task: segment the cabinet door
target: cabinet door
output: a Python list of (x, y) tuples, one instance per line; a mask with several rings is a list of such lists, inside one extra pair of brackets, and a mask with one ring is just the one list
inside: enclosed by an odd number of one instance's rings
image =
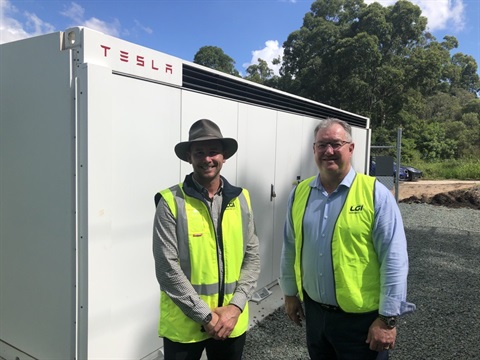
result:
[(237, 180), (238, 185), (247, 188), (250, 192), (252, 205), (256, 222), (256, 228), (260, 243), (261, 271), (257, 287), (262, 287), (274, 281), (272, 264), (273, 250), (273, 211), (275, 199), (271, 197), (271, 188), (274, 183), (276, 140), (276, 122), (277, 112), (273, 110), (244, 104), (239, 104), (238, 134), (239, 148), (237, 158), (238, 171)]
[[(175, 156), (173, 148), (180, 140), (180, 90), (155, 83), (113, 74), (110, 69), (88, 65), (88, 87), (80, 99), (80, 127), (87, 131), (79, 135), (79, 161), (87, 171), (79, 170), (79, 217), (88, 216), (86, 232), (80, 229), (79, 260), (79, 306), (88, 305), (88, 329), (79, 329), (85, 332), (79, 339), (81, 348), (83, 339), (88, 338), (88, 358), (119, 358), (140, 359), (159, 348), (161, 344), (156, 332), (159, 315), (159, 286), (156, 280), (152, 250), (153, 219), (155, 211), (154, 196), (157, 192), (180, 181), (180, 161)], [(87, 177), (87, 186), (83, 187), (82, 176)], [(83, 214), (87, 205), (88, 215)], [(80, 220), (80, 227), (85, 224)]]
[(69, 53), (60, 51), (59, 44), (60, 33), (55, 33), (0, 45), (0, 357), (8, 359), (72, 359), (75, 355), (75, 270), (75, 132), (73, 90), (70, 74)]
[(273, 222), (273, 234), (271, 262), (272, 262), (272, 273), (273, 279), (277, 279), (280, 274), (280, 260), (283, 241), (283, 229), (286, 216), (288, 199), (290, 194), (297, 182), (297, 178), (303, 178), (305, 165), (313, 162), (313, 158), (310, 153), (306, 153), (307, 145), (304, 134), (305, 133), (304, 124), (305, 121), (303, 116), (279, 112), (278, 115), (276, 135), (275, 178), (275, 202)]

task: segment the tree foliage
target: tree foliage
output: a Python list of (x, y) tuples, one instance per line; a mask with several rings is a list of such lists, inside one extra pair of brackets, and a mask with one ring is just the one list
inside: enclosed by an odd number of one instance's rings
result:
[(244, 78), (261, 84), (264, 84), (268, 82), (268, 80), (272, 78), (274, 74), (273, 70), (268, 67), (268, 63), (263, 59), (259, 58), (258, 60), (258, 64), (253, 64), (249, 66), (246, 70), (247, 74)]
[(229, 56), (220, 48), (215, 46), (202, 46), (195, 55), (193, 62), (228, 74), (236, 76), (240, 76), (239, 72), (235, 68), (235, 61)]
[[(371, 122), (373, 144), (387, 145), (395, 142), (398, 127), (403, 128), (403, 154), (409, 159), (420, 158), (431, 160), (480, 156), (480, 82), (477, 63), (472, 56), (461, 53), (453, 53), (458, 46), (458, 40), (452, 36), (446, 36), (439, 42), (427, 29), (427, 19), (422, 16), (420, 8), (407, 0), (399, 0), (393, 5), (385, 7), (377, 2), (366, 5), (363, 0), (317, 0), (312, 3), (310, 11), (305, 14), (301, 28), (291, 33), (283, 44), (284, 52), (281, 62), (280, 76), (275, 76), (265, 60), (258, 59), (258, 63), (247, 67), (245, 79), (269, 86), (369, 117)], [(234, 61), (219, 48), (206, 46), (195, 55), (195, 62), (218, 70), (237, 75), (234, 69)]]
[(304, 18), (303, 26), (290, 34), (284, 44), (284, 54), (281, 72), (282, 77), (277, 83), (282, 89), (321, 102), (370, 117), (374, 138), (384, 138), (386, 133), (391, 134), (388, 140), (393, 141), (398, 127), (404, 128), (404, 138), (411, 139), (408, 151), (412, 157), (418, 155), (426, 159), (439, 159), (460, 156), (479, 148), (477, 136), (476, 148), (464, 145), (466, 141), (475, 141), (475, 135), (466, 136), (467, 128), (461, 125), (467, 119), (471, 122), (480, 121), (479, 105), (475, 102), (480, 86), (477, 65), (473, 57), (460, 53), (451, 55), (451, 51), (459, 46), (457, 39), (448, 35), (440, 43), (426, 30), (427, 22), (419, 7), (406, 0), (401, 0), (390, 6), (384, 7), (378, 3), (367, 5), (361, 0), (315, 0)]

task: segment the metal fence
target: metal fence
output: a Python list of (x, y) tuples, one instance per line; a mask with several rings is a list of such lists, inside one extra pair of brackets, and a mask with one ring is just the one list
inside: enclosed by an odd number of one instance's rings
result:
[[(375, 166), (375, 173), (371, 173), (371, 175), (376, 176), (377, 179), (389, 189), (394, 191), (395, 198), (398, 203), (399, 195), (399, 178), (401, 159), (401, 146), (402, 130), (400, 127), (397, 131), (397, 140), (396, 145), (386, 146), (381, 145), (377, 146), (371, 146), (371, 156), (370, 167), (372, 166), (372, 162), (373, 158), (372, 153), (382, 153), (381, 149), (382, 150), (389, 149), (396, 149), (395, 165), (396, 171), (393, 171), (393, 159), (388, 166), (389, 162), (386, 158), (383, 164), (375, 163), (378, 165), (384, 165), (380, 167)], [(385, 168), (389, 170), (385, 173)], [(374, 159), (378, 159), (376, 155)]]

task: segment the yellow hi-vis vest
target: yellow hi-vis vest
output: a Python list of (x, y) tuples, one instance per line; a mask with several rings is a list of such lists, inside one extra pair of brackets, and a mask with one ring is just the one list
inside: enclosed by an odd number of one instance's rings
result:
[[(372, 230), (374, 219), (374, 190), (375, 178), (361, 174), (356, 175), (342, 209), (336, 221), (332, 238), (332, 258), (334, 274), (336, 298), (339, 305), (344, 311), (351, 313), (362, 313), (377, 310), (379, 306), (380, 283), (379, 262), (374, 247), (372, 237)], [(294, 268), (297, 287), (300, 298), (303, 300), (302, 269), (301, 263), (303, 242), (303, 220), (311, 189), (309, 185), (315, 176), (301, 182), (295, 190), (292, 211), (293, 226), (295, 234), (295, 259)]]
[[(202, 300), (206, 302), (211, 309), (221, 306), (228, 305), (233, 296), (240, 274), (247, 243), (248, 229), (248, 220), (251, 207), (249, 194), (247, 190), (243, 189), (239, 196), (230, 200), (221, 218), (221, 225), (218, 231), (223, 243), (224, 280), (222, 292), (220, 284), (217, 254), (217, 238), (209, 210), (202, 200), (189, 196), (182, 190), (182, 183), (171, 188), (160, 192), (177, 221), (177, 236), (179, 263), (182, 270)], [(202, 328), (200, 324), (187, 317), (165, 292), (161, 291), (159, 328), (158, 332), (160, 337), (165, 337), (173, 341), (183, 343), (192, 343), (201, 341), (211, 337), (205, 332), (201, 332)], [(247, 330), (249, 318), (247, 302), (230, 337), (237, 337), (241, 335)]]

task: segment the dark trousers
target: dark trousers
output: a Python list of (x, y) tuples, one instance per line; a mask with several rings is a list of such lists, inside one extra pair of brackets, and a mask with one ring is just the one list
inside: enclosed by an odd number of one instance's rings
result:
[(361, 314), (346, 313), (340, 310), (328, 309), (323, 307), (318, 303), (314, 301), (304, 291), (304, 298), (306, 322), (307, 346), (311, 360), (388, 360), (388, 351), (377, 352), (369, 349), (369, 345), (365, 342), (367, 338), (369, 327), (378, 315), (377, 311)]
[(219, 340), (209, 339), (195, 343), (182, 343), (174, 342), (164, 337), (164, 360), (200, 360), (204, 349), (206, 349), (207, 358), (210, 360), (241, 360), (246, 338), (246, 332), (242, 335), (235, 338), (229, 338), (225, 340)]

